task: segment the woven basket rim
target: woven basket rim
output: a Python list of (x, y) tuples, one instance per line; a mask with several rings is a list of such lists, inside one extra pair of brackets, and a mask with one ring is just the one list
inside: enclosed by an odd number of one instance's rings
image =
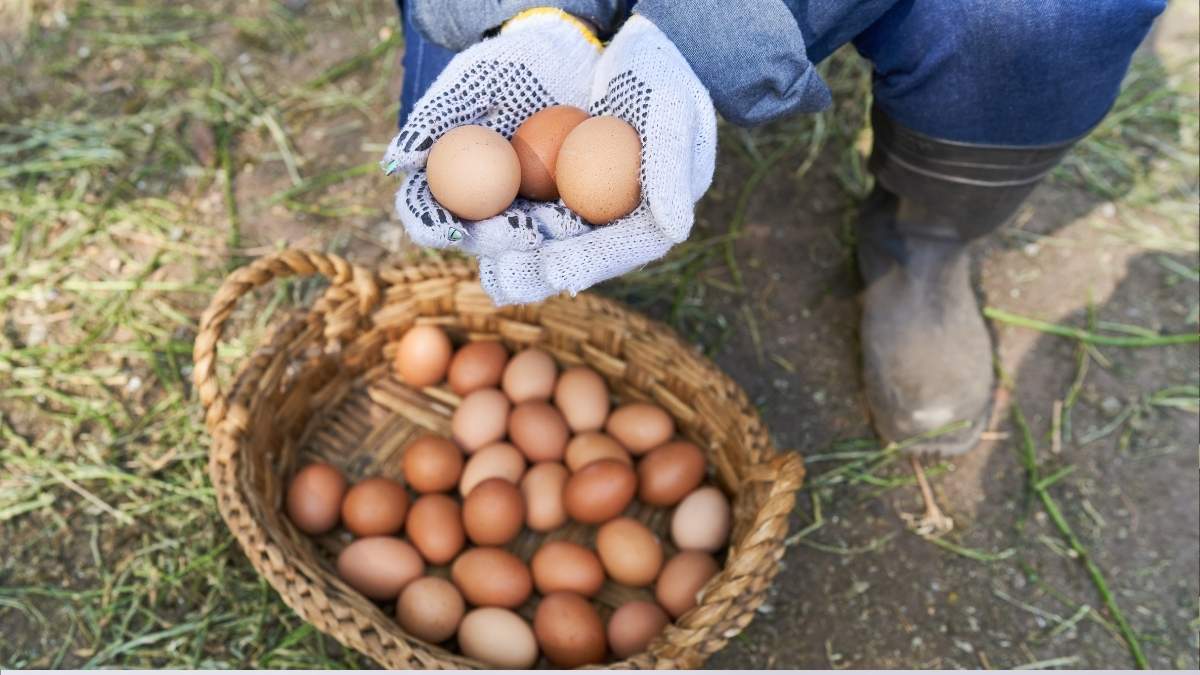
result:
[[(261, 349), (297, 335), (317, 322), (328, 339), (350, 334), (361, 322), (372, 320), (371, 312), (390, 289), (444, 283), (477, 285), (477, 269), (458, 260), (382, 267), (375, 273), (335, 255), (289, 248), (259, 259), (229, 274), (203, 315), (194, 350), (194, 381), (212, 440), (209, 468), (222, 517), (257, 571), (279, 592), (284, 602), (316, 628), (383, 665), (395, 661), (386, 650), (400, 648), (403, 661), (427, 667), (482, 668), (486, 665), (407, 635), (377, 608), (368, 616), (309, 585), (301, 591), (313, 594), (300, 599), (296, 586), (305, 584), (309, 573), (271, 549), (271, 533), (252, 516), (251, 502), (230, 477), (237, 474), (250, 417), (245, 384), (257, 379), (268, 361), (262, 353), (243, 359), (228, 391), (223, 392), (216, 377), (216, 351), (224, 324), (242, 297), (273, 279), (321, 274), (332, 284), (304, 318), (280, 322), (264, 335)], [(561, 296), (542, 303), (587, 303), (588, 309), (643, 326), (676, 343), (681, 353), (687, 353), (739, 397), (744, 424), (740, 432), (761, 442), (764, 461), (753, 463), (742, 481), (769, 484), (769, 494), (745, 535), (731, 546), (729, 556), (720, 574), (706, 588), (700, 607), (679, 618), (645, 653), (600, 667), (695, 667), (748, 624), (782, 558), (788, 516), (805, 471), (799, 453), (777, 451), (758, 415), (739, 386), (709, 360), (695, 353), (669, 328), (609, 298), (583, 293), (571, 298)], [(721, 593), (731, 580), (751, 580), (736, 596)], [(721, 607), (736, 615), (734, 622), (713, 634), (722, 617)], [(348, 611), (354, 629), (346, 630), (339, 623)], [(734, 556), (735, 550), (753, 552), (755, 560)], [(696, 611), (716, 607), (706, 615)]]

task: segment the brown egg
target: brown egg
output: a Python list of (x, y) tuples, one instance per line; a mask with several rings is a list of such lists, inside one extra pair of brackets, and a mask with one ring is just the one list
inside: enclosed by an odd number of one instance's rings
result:
[(655, 588), (655, 596), (658, 602), (673, 618), (677, 618), (698, 604), (697, 594), (707, 581), (719, 572), (719, 566), (713, 557), (706, 553), (695, 551), (684, 551), (671, 558), (662, 569)]
[(607, 420), (606, 431), (634, 455), (640, 455), (669, 441), (674, 433), (674, 422), (664, 409), (653, 404), (637, 402), (619, 406)]
[(505, 436), (511, 404), (506, 396), (498, 390), (490, 388), (477, 390), (465, 396), (452, 416), (451, 427), (455, 441), (469, 454), (485, 446), (500, 440)]
[(567, 518), (562, 501), (563, 488), (569, 476), (567, 469), (561, 464), (550, 462), (542, 462), (531, 467), (521, 480), (520, 486), (526, 505), (526, 525), (532, 530), (539, 532), (546, 532), (556, 529), (564, 524)]
[(444, 331), (436, 326), (418, 325), (409, 329), (401, 339), (398, 345), (395, 358), (395, 367), (398, 374), (405, 383), (414, 387), (423, 387), (435, 385), (443, 379), (451, 357), (452, 345)]
[(474, 609), (463, 618), (459, 626), (457, 640), (463, 653), (490, 666), (505, 669), (528, 669), (538, 660), (538, 646), (532, 629), (520, 616), (509, 610), (492, 607)]
[(461, 595), (451, 582), (437, 577), (422, 577), (409, 583), (400, 594), (396, 607), (397, 620), (406, 632), (429, 643), (441, 643), (454, 635), (465, 612), (465, 604)]
[(416, 549), (401, 539), (387, 536), (359, 538), (342, 550), (337, 559), (336, 565), (339, 576), (349, 585), (370, 599), (381, 601), (393, 601), (408, 583), (422, 575), (424, 571), (424, 563)]
[(704, 477), (706, 469), (706, 461), (702, 450), (694, 444), (686, 441), (675, 441), (656, 448), (642, 458), (638, 464), (637, 470), (639, 481), (639, 499), (647, 504), (664, 507), (675, 505), (700, 484)]
[(331, 465), (323, 463), (314, 463), (306, 466), (294, 475), (287, 490), (286, 509), (289, 518), (295, 526), (303, 532), (312, 535), (321, 534), (333, 529), (338, 523), (342, 499), (346, 491), (347, 483), (340, 471)]
[(515, 484), (519, 483), (525, 470), (525, 459), (523, 454), (509, 443), (498, 442), (483, 448), (470, 457), (463, 471), (459, 485), (459, 494), (465, 498), (479, 483), (490, 478), (501, 478)]
[(717, 487), (707, 486), (696, 490), (684, 498), (676, 508), (671, 521), (671, 532), (673, 541), (682, 550), (692, 550), (714, 552), (725, 546), (728, 541), (731, 525), (731, 511), (729, 501)]
[(611, 651), (619, 658), (623, 659), (645, 651), (647, 647), (663, 630), (670, 620), (665, 611), (655, 603), (647, 601), (632, 601), (620, 606), (610, 617), (607, 628), (607, 637)]
[(559, 148), (566, 137), (574, 128), (588, 117), (587, 112), (571, 106), (557, 105), (542, 109), (525, 120), (515, 132), (511, 141), (521, 166), (521, 179), (519, 194), (529, 199), (544, 201), (558, 200), (559, 195), (555, 182), (555, 169)]
[(520, 532), (525, 520), (525, 505), (521, 493), (514, 483), (501, 478), (491, 478), (481, 482), (470, 491), (463, 504), (463, 522), (468, 538), (477, 545), (498, 546), (508, 543)]
[(608, 459), (615, 460), (632, 467), (633, 461), (627, 451), (610, 436), (601, 432), (584, 432), (574, 437), (568, 442), (564, 455), (567, 467), (574, 472), (595, 461), (602, 459)]
[(347, 529), (358, 537), (394, 534), (402, 529), (408, 505), (408, 496), (402, 484), (390, 479), (381, 477), (372, 477), (356, 483), (346, 494), (341, 506), (341, 518)]
[(532, 594), (532, 578), (529, 570), (519, 558), (503, 549), (491, 547), (480, 547), (466, 550), (454, 562), (451, 568), (451, 578), (469, 603), (478, 606), (494, 606), (512, 608), (520, 606)]
[(432, 493), (450, 491), (458, 482), (462, 472), (464, 462), (462, 452), (448, 439), (430, 435), (420, 437), (408, 445), (403, 454), (403, 469), (406, 482), (414, 490), (421, 493)]
[(517, 353), (508, 363), (503, 373), (501, 388), (511, 401), (515, 404), (536, 400), (544, 401), (549, 400), (553, 392), (557, 375), (557, 367), (552, 357), (541, 349), (530, 348)]
[(636, 208), (641, 198), (640, 186), (641, 142), (637, 131), (625, 121), (612, 116), (600, 116), (583, 121), (569, 134), (560, 147), (556, 168), (556, 182), (564, 204), (592, 224), (604, 224), (628, 214)]
[(410, 540), (429, 564), (440, 565), (449, 563), (461, 550), (465, 542), (465, 536), (460, 505), (452, 497), (442, 494), (429, 494), (418, 498), (409, 510), (405, 526), (405, 530)]
[(566, 423), (558, 409), (545, 402), (537, 401), (526, 401), (515, 406), (510, 414), (508, 428), (509, 437), (531, 462), (558, 461), (562, 460), (565, 447), (570, 433)]
[(563, 496), (564, 507), (570, 517), (584, 524), (599, 524), (618, 516), (632, 500), (636, 490), (636, 476), (629, 466), (613, 460), (599, 460), (584, 467), (570, 477), (564, 487)]
[(555, 387), (554, 396), (555, 403), (561, 411), (568, 425), (575, 433), (596, 431), (602, 428), (610, 410), (609, 391), (604, 379), (592, 369), (585, 367), (573, 367), (565, 371), (558, 380)]
[(592, 598), (601, 588), (605, 579), (604, 570), (595, 553), (580, 545), (566, 541), (551, 541), (542, 545), (531, 559), (531, 568), (535, 585), (539, 593), (546, 595), (558, 591), (568, 591)]
[(543, 652), (551, 663), (560, 668), (573, 668), (587, 664), (602, 663), (606, 652), (605, 628), (596, 610), (587, 599), (577, 594), (568, 592), (557, 592), (545, 596), (538, 605), (534, 620), (534, 633)]
[(449, 387), (456, 395), (463, 396), (478, 389), (498, 387), (505, 366), (508, 360), (508, 352), (501, 343), (493, 341), (480, 341), (468, 343), (458, 350), (450, 361), (447, 379)]
[(663, 563), (663, 549), (658, 539), (642, 522), (626, 517), (619, 517), (604, 524), (597, 533), (596, 548), (604, 568), (613, 580), (626, 586), (641, 587), (650, 585), (658, 575)]
[(426, 163), (426, 170), (430, 191), (439, 204), (460, 218), (472, 221), (482, 220), (497, 215), (510, 205), (517, 194), (521, 178), (521, 167), (512, 145), (496, 131), (478, 125), (465, 125), (449, 130), (432, 147)]

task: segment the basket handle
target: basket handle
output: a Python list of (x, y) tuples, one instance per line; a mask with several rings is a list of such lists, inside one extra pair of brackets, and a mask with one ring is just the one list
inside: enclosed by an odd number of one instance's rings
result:
[(771, 484), (770, 495), (784, 495), (795, 492), (802, 486), (805, 475), (805, 466), (802, 454), (795, 450), (780, 450), (766, 465), (757, 465), (754, 471), (744, 478), (751, 482), (766, 482)]
[(361, 266), (352, 265), (340, 256), (301, 249), (286, 249), (259, 258), (249, 265), (235, 270), (225, 279), (202, 316), (193, 351), (193, 382), (205, 411), (205, 423), (210, 431), (215, 432), (228, 413), (228, 404), (222, 394), (216, 373), (216, 351), (225, 323), (241, 299), (255, 289), (273, 280), (296, 276), (304, 277), (319, 274), (327, 278), (335, 286), (342, 286), (358, 297), (360, 314), (365, 316), (380, 298), (379, 286), (373, 275)]

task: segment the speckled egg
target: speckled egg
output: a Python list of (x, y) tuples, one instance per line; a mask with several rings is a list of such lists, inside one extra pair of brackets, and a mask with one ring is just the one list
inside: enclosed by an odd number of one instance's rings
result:
[(426, 173), (431, 193), (438, 203), (460, 218), (472, 221), (482, 220), (497, 215), (510, 205), (517, 194), (521, 179), (521, 167), (516, 153), (510, 143), (496, 131), (478, 125), (465, 125), (449, 130), (431, 147), (426, 166)]
[(557, 184), (563, 203), (593, 225), (601, 225), (626, 215), (636, 209), (641, 197), (640, 184), (641, 142), (637, 131), (625, 121), (615, 117), (602, 116), (588, 119), (576, 126), (562, 143), (558, 156), (556, 170)]

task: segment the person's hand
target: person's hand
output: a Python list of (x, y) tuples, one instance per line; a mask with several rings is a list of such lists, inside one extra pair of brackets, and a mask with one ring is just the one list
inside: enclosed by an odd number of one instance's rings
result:
[(574, 293), (658, 259), (687, 238), (694, 220), (693, 207), (712, 182), (716, 145), (716, 118), (710, 96), (677, 48), (650, 20), (634, 15), (618, 33), (596, 65), (589, 110), (592, 115), (612, 115), (625, 120), (638, 131), (642, 145), (641, 164), (641, 202), (632, 213), (607, 225), (589, 228), (567, 209), (546, 204), (528, 211), (547, 241), (535, 249), (516, 247), (480, 256), (481, 283), (497, 305), (534, 302), (564, 291)]
[(475, 222), (461, 220), (439, 205), (430, 192), (424, 169), (430, 148), (447, 130), (470, 123), (488, 127), (509, 138), (524, 120), (542, 108), (558, 104), (586, 107), (593, 73), (602, 47), (586, 24), (557, 9), (541, 8), (524, 11), (505, 24), (498, 36), (483, 41), (456, 55), (422, 98), (415, 105), (407, 122), (390, 144), (381, 163), (388, 175), (403, 171), (407, 176), (395, 198), (396, 213), (413, 240), (424, 247), (456, 247), (477, 255), (509, 250), (528, 250), (540, 244), (544, 238), (578, 234), (580, 224), (548, 225), (544, 231), (538, 228), (531, 214), (534, 207), (520, 199), (496, 217)]

